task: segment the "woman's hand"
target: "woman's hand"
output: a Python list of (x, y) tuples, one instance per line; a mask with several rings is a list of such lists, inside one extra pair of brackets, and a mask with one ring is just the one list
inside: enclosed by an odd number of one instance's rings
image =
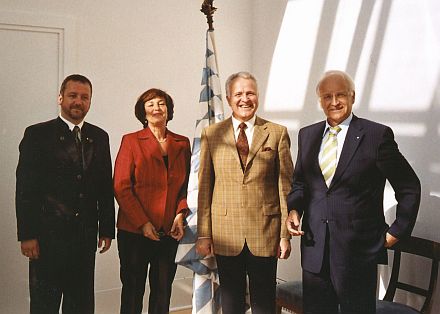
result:
[(151, 222), (148, 222), (141, 227), (141, 228), (143, 236), (155, 241), (159, 241), (160, 239), (157, 232), (155, 228)]
[(170, 231), (170, 234), (175, 240), (180, 241), (184, 234), (184, 230), (183, 221), (184, 216), (183, 213), (179, 213), (174, 219), (172, 227)]

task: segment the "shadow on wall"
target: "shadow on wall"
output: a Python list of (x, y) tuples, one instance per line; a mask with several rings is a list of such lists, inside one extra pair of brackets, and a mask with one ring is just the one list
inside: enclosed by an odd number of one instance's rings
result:
[[(324, 119), (324, 115), (317, 101), (315, 86), (323, 72), (330, 69), (340, 69), (349, 73), (356, 82), (356, 102), (353, 110), (356, 115), (388, 125), (394, 130), (399, 149), (415, 169), (422, 183), (422, 198), (420, 210), (413, 235), (440, 242), (440, 216), (437, 212), (440, 208), (440, 33), (440, 3), (435, 0), (421, 2), (413, 0), (403, 2), (393, 1), (353, 1), (288, 1), (277, 42), (273, 52), (271, 68), (266, 74), (268, 83), (264, 92), (264, 110), (260, 113), (266, 118), (287, 126), (292, 140), (292, 155), (295, 159), (297, 151), (297, 132), (299, 128)], [(387, 185), (384, 202), (387, 222), (391, 223), (395, 216), (395, 202), (393, 189)], [(403, 269), (408, 269), (408, 280), (416, 281), (423, 263), (411, 260)], [(387, 267), (381, 269), (382, 280), (387, 283), (389, 275)], [(433, 312), (440, 312), (440, 301), (434, 296)], [(405, 296), (398, 296), (408, 304), (418, 304), (420, 300), (409, 299)], [(439, 286), (435, 295), (440, 295)]]

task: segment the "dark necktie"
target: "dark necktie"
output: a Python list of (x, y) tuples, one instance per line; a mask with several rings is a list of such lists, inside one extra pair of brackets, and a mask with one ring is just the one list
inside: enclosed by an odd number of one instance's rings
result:
[(243, 122), (239, 124), (240, 131), (237, 140), (236, 144), (240, 157), (243, 170), (246, 167), (247, 157), (249, 153), (249, 146), (245, 130), (248, 126)]
[(74, 126), (73, 130), (72, 131), (74, 136), (75, 142), (78, 148), (81, 144), (81, 131), (79, 127), (78, 126)]
[(84, 160), (83, 147), (81, 139), (81, 131), (79, 127), (77, 126), (75, 126), (72, 131), (73, 137), (74, 135), (75, 142), (77, 149), (81, 165), (81, 167), (84, 167)]

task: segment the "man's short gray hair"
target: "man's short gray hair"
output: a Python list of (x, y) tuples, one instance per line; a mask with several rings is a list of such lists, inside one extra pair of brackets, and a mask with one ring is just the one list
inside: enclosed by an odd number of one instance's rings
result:
[(335, 75), (341, 76), (346, 82), (349, 88), (350, 93), (355, 91), (355, 85), (353, 80), (350, 75), (343, 71), (337, 70), (330, 70), (325, 72), (324, 72), (317, 84), (315, 90), (317, 95), (319, 96), (319, 92), (320, 86), (323, 81), (330, 76)]
[(234, 73), (229, 76), (225, 83), (225, 87), (226, 95), (228, 98), (230, 95), (230, 88), (232, 84), (233, 81), (238, 78), (249, 79), (253, 81), (254, 81), (258, 91), (258, 86), (256, 78), (250, 73), (245, 71), (239, 71), (241, 72)]

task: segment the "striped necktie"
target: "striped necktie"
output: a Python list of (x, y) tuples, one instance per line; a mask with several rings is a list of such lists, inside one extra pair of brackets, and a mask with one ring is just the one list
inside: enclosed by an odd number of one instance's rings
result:
[(329, 186), (331, 182), (335, 172), (337, 163), (337, 135), (341, 129), (339, 126), (329, 127), (329, 133), (327, 138), (324, 143), (321, 153), (319, 161), (320, 167), (327, 186)]

